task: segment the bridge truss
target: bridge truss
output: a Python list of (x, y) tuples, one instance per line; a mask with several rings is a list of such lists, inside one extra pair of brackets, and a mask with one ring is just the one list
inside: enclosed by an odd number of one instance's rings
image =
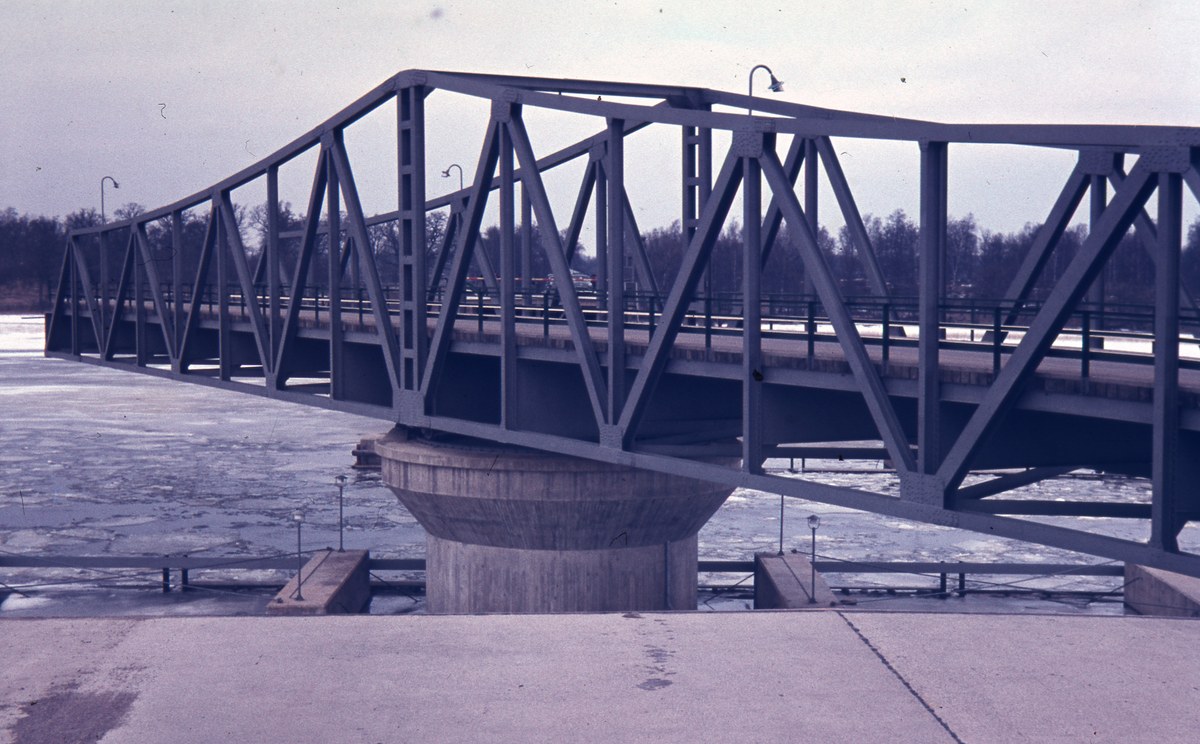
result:
[[(1196, 322), (1194, 304), (1179, 280), (1184, 188), (1200, 195), (1200, 128), (944, 124), (844, 112), (696, 88), (415, 71), (402, 72), (278, 152), (200, 193), (131, 219), (71, 233), (46, 337), (46, 355), (368, 415), (417, 430), (456, 434), (699, 478), (1200, 575), (1200, 556), (1179, 550), (1178, 535), (1189, 520), (1200, 519), (1200, 390), (1189, 360), (1180, 361), (1181, 323)], [(949, 151), (985, 143), (1077, 151), (1076, 163), (1003, 300), (984, 308), (957, 303), (945, 285)], [(892, 298), (831, 137), (902, 141), (920, 150), (919, 297)], [(625, 141), (648, 127), (679, 129), (685, 253), (670, 286), (658, 286), (627, 195)], [(491, 102), (472, 185), (433, 200), (426, 194), (426, 109), (445, 91)], [(395, 102), (399, 208), (384, 215), (364, 215), (344, 133), (369, 112)], [(1123, 327), (1090, 291), (1121, 238), (1133, 226), (1156, 265), (1155, 303)], [(1149, 504), (1043, 501), (1005, 496), (1006, 492), (1081, 467), (1152, 478)], [(834, 453), (893, 462), (899, 481), (898, 495), (840, 488), (763, 470), (767, 457), (823, 457)], [(873, 295), (846, 297), (816, 239), (817, 177), (825, 173)], [(739, 193), (743, 209), (742, 292), (724, 303), (704, 288), (709, 259)], [(762, 291), (763, 269), (784, 221), (812, 284), (806, 297), (771, 298)], [(540, 157), (525, 124), (531, 108), (594, 118), (597, 134)], [(307, 151), (317, 155), (303, 227), (293, 235), (280, 226), (279, 168)], [(1048, 296), (1035, 303), (1030, 294), (1085, 195), (1091, 193), (1091, 230)], [(257, 260), (243, 245), (231, 192), (245, 184), (266, 181), (266, 238)], [(1146, 541), (1125, 540), (1049, 522), (1051, 516), (1104, 516), (1145, 520), (1150, 528)], [(595, 292), (569, 279), (573, 252), (589, 209), (596, 219), (598, 268)], [(555, 214), (543, 175), (577, 158), (587, 161), (573, 212)], [(198, 265), (185, 276), (183, 212), (208, 207)], [(553, 289), (533, 291), (530, 271), (529, 225), (537, 223)], [(480, 248), (485, 209), (499, 195), (500, 265)], [(426, 258), (426, 213), (451, 208), (445, 239), (431, 262)], [(1154, 354), (1120, 353), (1103, 344), (1139, 330)], [(386, 263), (371, 230), (382, 224), (397, 231), (396, 250)], [(147, 232), (158, 220), (170, 225), (167, 259)], [(290, 236), (300, 242), (295, 266), (283, 266), (281, 243)], [(728, 151), (714, 161), (713, 131), (731, 132)], [(963, 485), (973, 470), (1005, 471), (981, 483)], [(733, 454), (742, 458), (738, 469), (703, 460)], [(515, 240), (518, 185), (523, 240)], [(1080, 339), (1077, 351), (1061, 344), (1072, 334)], [(838, 442), (878, 441), (865, 449)], [(791, 136), (782, 158), (776, 142)], [(473, 262), (485, 283), (471, 281)], [(795, 187), (803, 172), (803, 204)]]

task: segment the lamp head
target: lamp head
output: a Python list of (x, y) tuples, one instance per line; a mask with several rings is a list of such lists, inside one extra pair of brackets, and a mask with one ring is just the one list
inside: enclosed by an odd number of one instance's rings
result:
[(442, 176), (445, 177), (449, 177), (450, 175), (450, 169), (448, 168), (443, 171), (442, 172)]
[(345, 475), (337, 475), (334, 480), (337, 486), (340, 487), (344, 486), (347, 479)]
[(778, 93), (783, 91), (783, 82), (777, 79), (774, 75), (769, 73), (770, 75), (770, 81), (769, 90), (772, 92)]
[(295, 523), (299, 524), (304, 521), (304, 513), (300, 511), (297, 511), (292, 514), (292, 519)]
[(815, 530), (819, 527), (821, 519), (816, 514), (808, 516), (807, 522), (811, 530)]
[(114, 180), (113, 181), (114, 188), (119, 188), (119, 184)]

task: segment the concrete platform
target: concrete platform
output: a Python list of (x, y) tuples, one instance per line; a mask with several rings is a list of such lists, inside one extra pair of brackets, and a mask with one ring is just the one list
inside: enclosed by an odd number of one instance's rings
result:
[[(297, 577), (293, 577), (268, 605), (265, 612), (269, 615), (307, 615), (350, 614), (360, 612), (370, 599), (369, 574), (369, 552), (360, 550), (340, 552), (326, 549), (318, 552), (304, 565), (302, 572), (303, 584), (299, 586)], [(298, 587), (303, 599), (296, 599)]]
[(101, 741), (110, 744), (147, 744), (225, 741), (312, 743), (341, 742), (879, 742), (1194, 742), (1200, 729), (1200, 622), (1173, 618), (900, 614), (836, 610), (823, 612), (692, 613), (507, 616), (363, 616), (36, 620), (0, 620), (0, 651), (6, 663), (0, 682), (0, 742)]
[(820, 574), (812, 572), (812, 564), (800, 553), (787, 553), (778, 555), (758, 552), (755, 556), (754, 609), (793, 609), (804, 610), (827, 609), (841, 604)]
[(1125, 580), (1124, 603), (1142, 615), (1189, 617), (1200, 617), (1200, 579), (1171, 572), (1133, 564), (1125, 564)]

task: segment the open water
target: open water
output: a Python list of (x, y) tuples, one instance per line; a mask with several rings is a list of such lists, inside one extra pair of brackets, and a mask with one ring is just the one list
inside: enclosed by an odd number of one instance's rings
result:
[[(361, 436), (388, 429), (384, 421), (43, 357), (41, 317), (0, 316), (0, 555), (130, 555), (257, 556), (285, 554), (297, 549), (293, 512), (304, 511), (304, 550), (338, 545), (336, 475), (345, 475), (345, 546), (370, 550), (374, 557), (424, 557), (424, 531), (382, 483), (377, 471), (353, 471), (351, 451)], [(812, 536), (804, 519), (811, 513), (822, 517), (815, 544), (818, 559), (854, 561), (957, 561), (1106, 563), (1101, 558), (788, 498), (783, 521), (783, 549), (810, 552)], [(260, 612), (271, 593), (222, 589), (160, 593), (160, 572), (0, 568), (0, 581), (12, 590), (0, 605), (0, 615), (231, 614)], [(861, 607), (931, 610), (1121, 613), (1121, 603), (1059, 596), (1051, 598), (969, 596), (940, 601), (884, 592), (884, 587), (937, 587), (937, 577), (827, 574), (830, 585), (878, 589), (872, 594), (855, 593)], [(699, 535), (700, 559), (751, 560), (755, 552), (780, 549), (780, 496), (738, 489)], [(1149, 500), (1148, 481), (1085, 474), (1041, 483), (1021, 490), (1036, 498)], [(895, 493), (896, 479), (878, 463), (806, 462), (811, 471), (793, 476), (884, 493)], [(1045, 591), (1112, 592), (1122, 586), (1119, 577), (975, 577), (967, 585), (975, 589), (1006, 585)], [(1128, 539), (1146, 539), (1149, 526), (1136, 520), (1045, 518), (1049, 521)], [(193, 571), (193, 580), (284, 583), (289, 571)], [(701, 593), (701, 610), (745, 610), (751, 601), (735, 591)], [(376, 595), (372, 613), (422, 612), (421, 597)], [(746, 575), (701, 575), (702, 583), (748, 587)], [(1191, 527), (1181, 536), (1184, 544), (1200, 543)], [(785, 473), (788, 461), (768, 461), (768, 467)], [(378, 578), (394, 581), (405, 576), (389, 573)]]

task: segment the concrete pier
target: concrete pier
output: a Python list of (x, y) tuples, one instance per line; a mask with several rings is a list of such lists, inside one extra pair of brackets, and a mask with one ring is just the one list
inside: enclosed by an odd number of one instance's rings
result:
[(697, 532), (728, 497), (731, 488), (688, 478), (485, 443), (430, 444), (390, 436), (375, 441), (374, 450), (382, 459), (383, 480), (427, 531), (427, 606), (430, 613), (531, 612), (567, 612), (696, 609)]

